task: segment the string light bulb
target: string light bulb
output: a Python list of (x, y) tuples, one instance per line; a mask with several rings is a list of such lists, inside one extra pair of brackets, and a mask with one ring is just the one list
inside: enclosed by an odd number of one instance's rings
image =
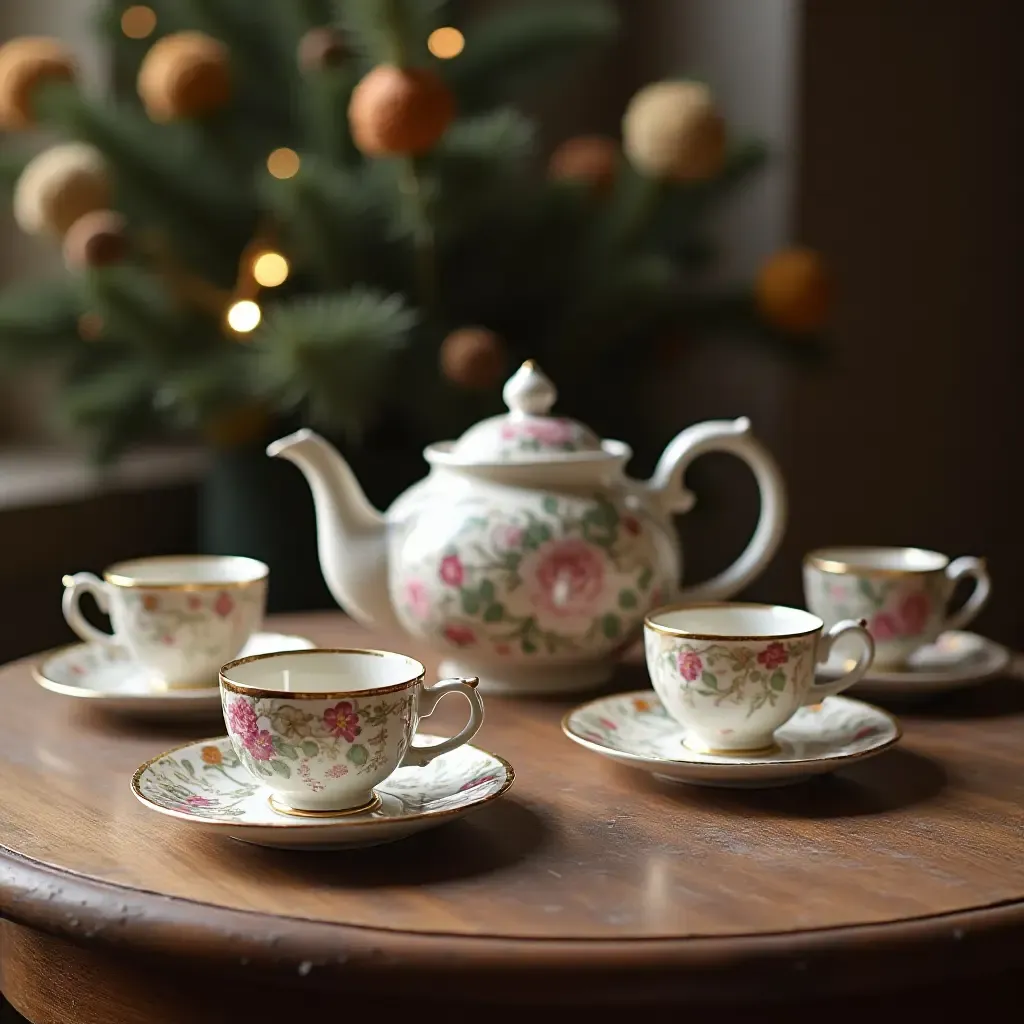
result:
[(134, 5), (129, 7), (123, 12), (120, 23), (123, 34), (129, 38), (139, 40), (144, 39), (151, 35), (157, 26), (157, 15), (150, 7), (143, 5)]
[(235, 332), (241, 334), (250, 333), (259, 325), (262, 315), (259, 305), (251, 300), (240, 300), (233, 303), (227, 311), (226, 318), (229, 328)]
[(263, 252), (254, 260), (252, 269), (253, 277), (261, 287), (272, 288), (282, 285), (288, 277), (290, 268), (287, 259), (278, 252)]
[(289, 179), (299, 172), (300, 165), (300, 158), (294, 150), (283, 146), (271, 152), (267, 159), (267, 169), (272, 176), (278, 179)]
[(465, 40), (462, 32), (451, 26), (436, 28), (429, 36), (427, 42), (428, 49), (432, 55), (440, 59), (451, 59), (459, 55), (464, 50)]

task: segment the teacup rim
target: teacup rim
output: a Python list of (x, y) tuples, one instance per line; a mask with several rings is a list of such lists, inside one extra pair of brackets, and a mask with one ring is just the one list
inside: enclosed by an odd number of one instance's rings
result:
[[(267, 564), (257, 559), (243, 555), (187, 554), (141, 556), (118, 561), (105, 569), (102, 574), (104, 581), (111, 585), (126, 588), (191, 591), (215, 589), (219, 590), (252, 586), (267, 580), (270, 570)], [(258, 574), (242, 580), (211, 580), (180, 582), (167, 582), (143, 580), (127, 572), (117, 571), (142, 563), (170, 564), (176, 562), (211, 562), (227, 560), (249, 563)]]
[[(914, 575), (927, 575), (945, 572), (951, 561), (949, 556), (936, 550), (912, 545), (828, 545), (813, 549), (804, 555), (803, 564), (827, 573), (838, 575), (905, 576)], [(845, 552), (873, 552), (912, 553), (934, 557), (940, 563), (930, 568), (897, 567), (860, 565), (841, 558), (828, 557), (828, 553)]]
[[(268, 652), (236, 659), (224, 665), (219, 672), (219, 686), (238, 695), (276, 699), (321, 700), (341, 700), (349, 698), (400, 692), (424, 681), (426, 672), (425, 666), (418, 660), (400, 652), (366, 648), (325, 648), (318, 647), (295, 651)], [(268, 659), (314, 654), (354, 654), (397, 657), (403, 658), (419, 667), (419, 674), (407, 680), (384, 687), (374, 687), (326, 692), (300, 691), (287, 691), (253, 686), (228, 679), (224, 674), (242, 665)]]
[[(765, 642), (811, 636), (824, 630), (824, 621), (812, 612), (791, 606), (762, 602), (709, 601), (690, 601), (663, 605), (651, 610), (644, 618), (644, 627), (664, 635), (703, 640), (750, 642)], [(652, 621), (656, 616), (672, 612), (722, 608), (771, 610), (776, 609), (799, 613), (816, 621), (817, 625), (805, 630), (783, 633), (767, 633), (748, 635), (696, 632), (668, 626)]]

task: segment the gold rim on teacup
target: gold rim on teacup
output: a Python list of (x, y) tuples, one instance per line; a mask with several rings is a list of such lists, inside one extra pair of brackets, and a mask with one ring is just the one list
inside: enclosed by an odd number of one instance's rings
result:
[[(231, 692), (247, 696), (277, 698), (285, 697), (289, 699), (334, 700), (399, 692), (425, 680), (425, 667), (413, 658), (396, 652), (373, 649), (312, 648), (307, 650), (269, 653), (254, 655), (232, 661), (223, 666), (220, 673), (220, 684)], [(240, 666), (264, 660), (296, 655), (304, 656), (315, 654), (351, 654), (402, 658), (413, 666), (418, 666), (418, 674), (404, 681), (384, 687), (373, 687), (326, 692), (269, 689), (238, 682), (227, 678), (227, 674)], [(465, 679), (469, 685), (476, 686), (476, 680)]]
[[(944, 573), (950, 564), (950, 558), (942, 553), (929, 549), (915, 547), (856, 545), (834, 545), (813, 550), (804, 556), (803, 563), (825, 573), (882, 576), (899, 576)], [(849, 553), (866, 556), (871, 552), (893, 554), (901, 553), (933, 559), (938, 563), (927, 567), (871, 565), (867, 560), (861, 562), (848, 558), (828, 557), (830, 553)]]
[[(167, 555), (163, 556), (149, 556), (124, 560), (103, 571), (103, 580), (112, 585), (128, 588), (140, 588), (160, 590), (180, 590), (187, 591), (247, 587), (266, 581), (269, 575), (269, 568), (265, 563), (247, 556), (219, 555)], [(225, 560), (235, 560), (248, 562), (260, 573), (247, 578), (204, 581), (162, 582), (158, 580), (150, 581), (119, 570), (125, 569), (140, 563), (166, 565), (177, 563), (210, 563)], [(62, 581), (66, 587), (72, 577), (66, 575)]]
[[(705, 640), (746, 641), (754, 641), (795, 638), (814, 634), (824, 629), (824, 622), (817, 616), (805, 610), (782, 605), (754, 602), (707, 601), (709, 602), (689, 602), (666, 605), (654, 609), (645, 616), (644, 626), (665, 635)], [(796, 612), (803, 616), (814, 619), (817, 624), (809, 629), (793, 632), (767, 632), (751, 635), (696, 632), (661, 624), (653, 620), (664, 614), (685, 611), (699, 611), (707, 609), (722, 609), (773, 610), (778, 609), (788, 612)]]

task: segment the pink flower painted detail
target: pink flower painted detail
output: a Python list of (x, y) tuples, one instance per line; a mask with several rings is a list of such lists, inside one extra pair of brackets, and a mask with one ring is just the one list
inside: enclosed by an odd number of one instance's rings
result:
[(191, 807), (207, 807), (213, 805), (214, 801), (202, 796), (194, 794), (187, 797), (184, 802)]
[(603, 717), (598, 719), (599, 723), (606, 729), (613, 731), (616, 731), (618, 727), (616, 723), (609, 719)]
[(273, 737), (268, 730), (259, 730), (256, 735), (243, 740), (244, 745), (254, 759), (259, 761), (270, 760), (274, 757)]
[(502, 426), (501, 435), (504, 440), (528, 439), (546, 446), (564, 446), (573, 439), (573, 427), (571, 421), (557, 418), (538, 417), (513, 422), (509, 421)]
[(580, 539), (570, 538), (546, 542), (522, 561), (520, 571), (533, 603), (542, 610), (559, 617), (574, 618), (589, 618), (600, 609), (605, 587), (605, 557), (599, 549)]
[(515, 550), (521, 547), (524, 534), (524, 528), (509, 524), (499, 524), (492, 532), (492, 542), (498, 550)]
[(359, 722), (359, 715), (351, 701), (341, 701), (335, 706), (326, 710), (323, 716), (324, 724), (333, 735), (341, 737), (351, 743), (362, 731)]
[(757, 661), (765, 668), (769, 670), (775, 669), (786, 663), (789, 659), (789, 655), (782, 643), (778, 642), (771, 643), (757, 655)]
[(877, 640), (884, 641), (892, 639), (899, 634), (899, 625), (896, 619), (892, 614), (884, 612), (880, 612), (873, 617), (870, 623), (869, 630), (873, 637)]
[(164, 634), (161, 638), (161, 643), (167, 646), (174, 646), (175, 642), (174, 637), (169, 634)]
[(470, 646), (476, 642), (476, 637), (474, 631), (468, 626), (453, 623), (444, 627), (443, 634), (448, 641), (460, 647)]
[(876, 726), (865, 726), (856, 732), (853, 738), (855, 740), (860, 740), (875, 735), (878, 731)]
[(703, 664), (700, 655), (691, 651), (680, 652), (677, 659), (678, 669), (683, 678), (690, 682), (696, 681), (703, 671)]
[(404, 602), (416, 619), (421, 621), (427, 618), (430, 608), (428, 591), (426, 585), (421, 580), (408, 580), (404, 586), (403, 595)]
[(234, 734), (244, 742), (256, 736), (259, 731), (258, 720), (252, 705), (247, 701), (241, 698), (237, 698), (228, 705), (227, 720), (229, 731)]
[(918, 635), (925, 631), (931, 611), (931, 604), (928, 595), (921, 591), (909, 594), (905, 597), (900, 606), (899, 614), (905, 633), (912, 635)]
[(459, 788), (459, 792), (463, 792), (494, 781), (498, 778), (494, 775), (485, 775), (468, 781)]
[(201, 608), (202, 602), (200, 597), (194, 594), (190, 594), (187, 599), (187, 607), (191, 610), (195, 611)]
[(500, 643), (495, 646), (495, 653), (502, 656), (506, 656), (511, 654), (511, 648), (509, 644), (505, 643)]
[(639, 520), (635, 516), (625, 515), (621, 521), (624, 529), (630, 536), (635, 536), (639, 534), (641, 528)]
[(345, 766), (340, 764), (335, 764), (328, 769), (325, 773), (326, 776), (330, 778), (341, 778), (348, 774), (349, 769)]
[(218, 596), (213, 606), (214, 611), (219, 617), (224, 618), (231, 614), (235, 607), (235, 603), (232, 597), (226, 592), (222, 591)]
[(439, 575), (441, 579), (446, 585), (454, 587), (460, 587), (464, 580), (465, 573), (461, 560), (458, 556), (453, 554), (444, 557), (441, 562)]

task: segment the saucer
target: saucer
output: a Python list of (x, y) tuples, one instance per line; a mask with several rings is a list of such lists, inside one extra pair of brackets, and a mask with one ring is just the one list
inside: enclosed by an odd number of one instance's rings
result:
[[(870, 693), (874, 696), (923, 696), (966, 687), (998, 675), (1006, 670), (1011, 660), (1011, 652), (1003, 646), (974, 633), (961, 631), (947, 631), (939, 636), (935, 643), (922, 647), (910, 658), (905, 667), (886, 670), (871, 668), (850, 692)], [(819, 674), (827, 678), (837, 676), (849, 670), (853, 663), (840, 657), (818, 667)]]
[[(136, 718), (167, 719), (216, 716), (221, 714), (220, 693), (215, 679), (209, 687), (172, 690), (154, 688), (145, 673), (126, 649), (94, 643), (83, 643), (61, 648), (50, 653), (33, 671), (34, 679), (46, 689), (65, 696), (90, 700), (107, 711)], [(256, 633), (251, 637), (239, 657), (272, 652), (314, 648), (315, 644), (304, 637), (272, 633)]]
[(719, 756), (694, 752), (684, 746), (685, 730), (667, 714), (653, 689), (603, 697), (580, 706), (567, 714), (562, 721), (563, 732), (571, 739), (590, 750), (621, 763), (650, 772), (665, 781), (735, 788), (760, 788), (792, 784), (817, 774), (829, 773), (852, 762), (878, 754), (898, 741), (902, 733), (896, 719), (885, 711), (854, 699), (840, 696), (826, 698), (822, 704), (802, 708), (774, 734), (779, 749), (766, 755)]
[[(269, 790), (257, 783), (241, 765), (226, 736), (182, 745), (140, 766), (131, 782), (133, 794), (147, 807), (195, 826), (200, 830), (219, 833), (249, 844), (286, 849), (345, 849), (384, 844), (461, 817), (506, 793), (515, 778), (512, 766), (504, 759), (467, 744), (436, 758), (424, 767), (402, 767), (376, 788), (380, 804), (364, 812), (329, 818), (319, 816), (307, 818), (276, 812), (271, 805)], [(417, 740), (427, 745), (441, 742), (443, 738), (417, 733)]]

